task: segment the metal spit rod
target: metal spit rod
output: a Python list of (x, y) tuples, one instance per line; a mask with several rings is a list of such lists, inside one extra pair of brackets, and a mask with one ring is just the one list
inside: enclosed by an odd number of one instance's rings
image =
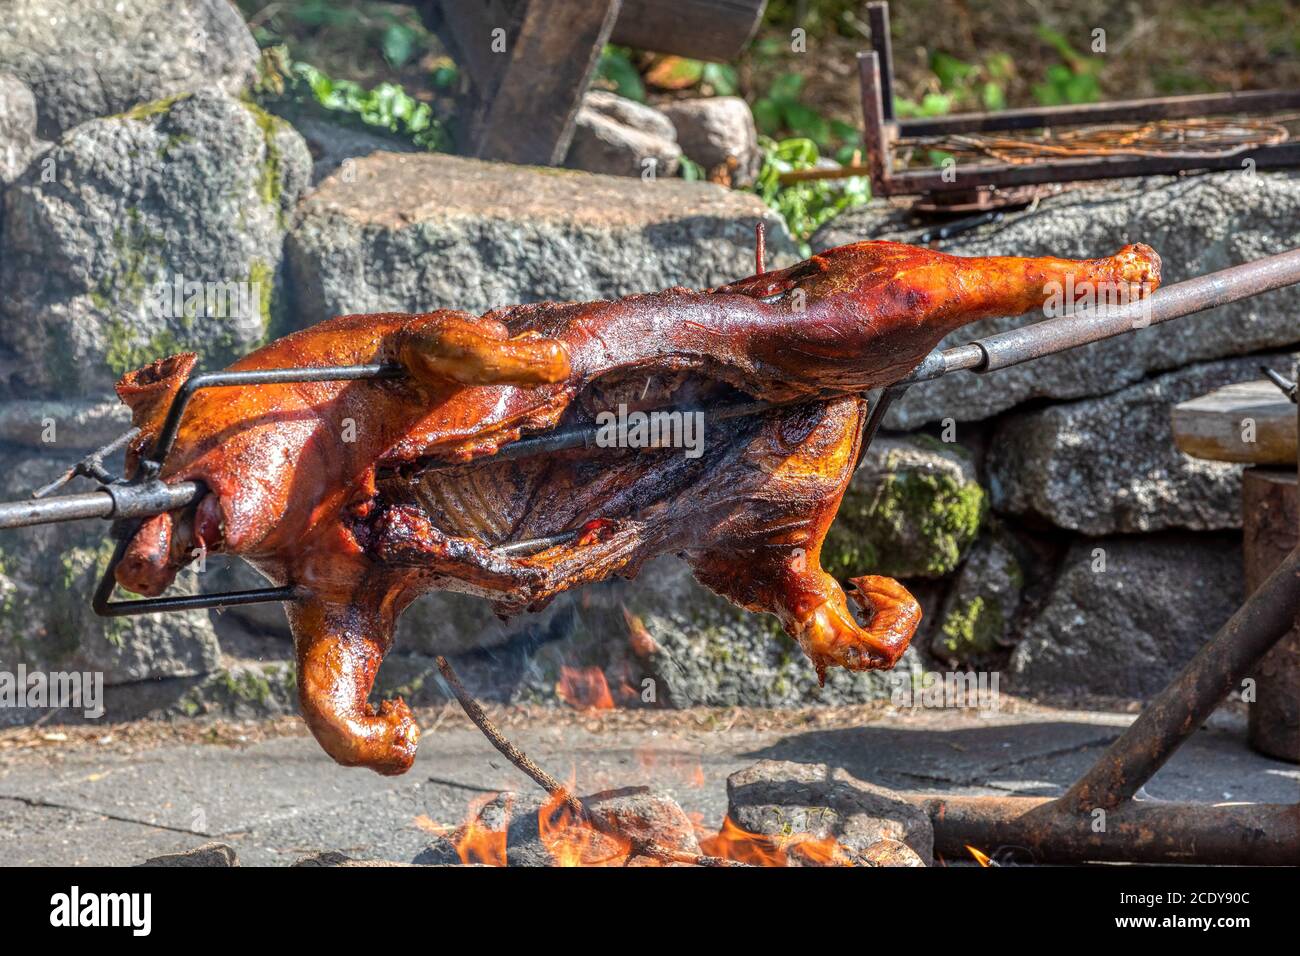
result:
[[(930, 353), (909, 376), (889, 388), (891, 396), (914, 383), (933, 380), (958, 370), (986, 373), (1103, 340), (1300, 282), (1300, 248), (1166, 286), (1143, 300), (1102, 308), (1082, 308), (1073, 313), (987, 336), (964, 345)], [(154, 515), (195, 502), (203, 493), (202, 486), (191, 481), (169, 485), (157, 480), (109, 485), (98, 491), (34, 501), (0, 503), (0, 529), (90, 518), (119, 519)], [(252, 385), (284, 381), (387, 377), (397, 371), (370, 366), (273, 370), (239, 373), (209, 373), (192, 377), (177, 396), (161, 434), (155, 461), (171, 446), (187, 401), (199, 388), (220, 385)], [(498, 456), (512, 459), (595, 445), (596, 429), (578, 428), (523, 438), (502, 449)], [(712, 420), (755, 414), (772, 407), (768, 403), (752, 402), (708, 412)], [(515, 542), (496, 549), (506, 554), (527, 553), (531, 542)], [(538, 544), (560, 543), (550, 539), (539, 539)], [(883, 415), (872, 415), (876, 426)]]

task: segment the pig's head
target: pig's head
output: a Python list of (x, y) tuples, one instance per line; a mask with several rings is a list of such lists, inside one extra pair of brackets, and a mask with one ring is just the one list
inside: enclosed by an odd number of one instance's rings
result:
[[(223, 523), (218, 497), (210, 492), (191, 505), (147, 518), (135, 532), (115, 573), (116, 581), (127, 590), (150, 597), (161, 594), (172, 582), (178, 572), (204, 550), (214, 550), (221, 545)], [(131, 410), (133, 423), (141, 432), (127, 452), (127, 474), (135, 474), (142, 458), (150, 452), (173, 400), (195, 366), (196, 356), (191, 352), (156, 360), (144, 367), (126, 374), (115, 387), (119, 397)]]

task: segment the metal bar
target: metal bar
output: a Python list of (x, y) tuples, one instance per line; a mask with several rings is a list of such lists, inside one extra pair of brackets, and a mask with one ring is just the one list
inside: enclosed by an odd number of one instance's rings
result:
[(112, 516), (113, 500), (104, 490), (88, 493), (62, 496), (42, 501), (20, 501), (0, 503), (0, 529), (19, 528), (35, 525), (91, 518), (108, 518)]
[(1047, 107), (1035, 107), (953, 115), (947, 117), (904, 119), (899, 122), (900, 134), (908, 136), (938, 136), (948, 134), (1030, 129), (1047, 127), (1190, 118), (1238, 113), (1273, 112), (1300, 108), (1300, 90), (1272, 89), (1267, 90), (1188, 95)]
[(168, 413), (150, 456), (153, 462), (160, 465), (173, 445), (185, 410), (190, 400), (197, 391), (207, 388), (247, 385), (300, 383), (395, 378), (405, 373), (399, 366), (378, 363), (366, 365), (209, 372), (191, 376), (179, 389), (169, 408)]
[(885, 122), (893, 122), (895, 118), (893, 84), (894, 72), (888, 3), (883, 0), (874, 0), (866, 6), (870, 29), (872, 46), (878, 57), (879, 68), (881, 112)]
[(1292, 403), (1297, 403), (1298, 393), (1300, 389), (1300, 384), (1293, 382), (1267, 366), (1260, 366), (1261, 370), (1266, 377), (1283, 392)]
[[(1244, 146), (1226, 155), (1138, 157), (1102, 157), (1074, 160), (1041, 159), (1028, 164), (963, 164), (941, 170), (932, 168), (895, 172), (887, 170), (879, 185), (872, 183), (880, 195), (888, 196), (943, 192), (967, 191), (980, 187), (1000, 187), (1156, 175), (1170, 175), (1190, 170), (1242, 170), (1246, 160), (1250, 159), (1258, 170), (1300, 166), (1300, 143), (1290, 142), (1273, 145)], [(857, 169), (827, 170), (825, 176), (809, 175), (800, 179), (833, 178), (861, 174)]]
[(255, 589), (233, 592), (136, 599), (113, 602), (111, 598), (116, 586), (114, 570), (124, 555), (131, 539), (125, 535), (119, 538), (111, 558), (92, 598), (92, 608), (97, 615), (105, 617), (117, 617), (185, 610), (204, 609), (293, 600), (299, 596), (299, 590), (293, 586)]
[(889, 132), (885, 125), (881, 95), (881, 80), (879, 58), (875, 51), (858, 52), (857, 60), (863, 121), (863, 154), (874, 194), (887, 195), (886, 182), (891, 175), (892, 157)]
[(202, 494), (202, 486), (194, 482), (179, 482), (171, 485), (157, 480), (138, 484), (114, 484), (93, 492), (36, 500), (0, 503), (0, 530), (90, 518), (126, 518), (150, 516), (193, 503)]
[(81, 475), (94, 478), (102, 483), (107, 483), (113, 478), (103, 468), (103, 459), (119, 450), (139, 434), (139, 428), (133, 427), (83, 458), (59, 477), (32, 492), (31, 497), (35, 499), (44, 498), (69, 482), (76, 476)]
[(1063, 807), (1083, 814), (1098, 807), (1111, 809), (1133, 796), (1143, 784), (1153, 776), (1181, 744), (1198, 729), (1231, 690), (1238, 688), (1254, 663), (1292, 629), (1300, 609), (1300, 546), (1294, 549), (1211, 640), (1207, 642), (1178, 675), (1141, 713), (1135, 721), (1080, 780), (1060, 799)]
[(964, 796), (914, 793), (904, 797), (929, 814), (935, 833), (935, 851), (951, 859), (967, 859), (967, 845), (993, 856), (1001, 848), (1027, 849), (1038, 863), (1112, 862), (1225, 865), (1300, 865), (1300, 804), (1197, 804), (1155, 801), (1129, 802), (1106, 812), (1104, 819), (1062, 812), (1057, 802), (1048, 798), (1015, 796)]

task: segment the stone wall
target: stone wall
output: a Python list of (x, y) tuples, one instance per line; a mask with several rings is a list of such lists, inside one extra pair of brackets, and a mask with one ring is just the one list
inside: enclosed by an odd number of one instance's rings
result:
[[(643, 152), (670, 160), (678, 149), (744, 183), (757, 162), (741, 103), (674, 107), (670, 122), (594, 96), (583, 115), (585, 149), (600, 157), (632, 137), (613, 175), (505, 166), (387, 147), (384, 138), (266, 114), (248, 96), (257, 46), (226, 0), (20, 1), (17, 30), (0, 36), (0, 499), (20, 498), (126, 427), (111, 384), (126, 369), (189, 348), (211, 369), (281, 333), (340, 313), (454, 307), (476, 312), (516, 302), (613, 297), (676, 285), (707, 288), (752, 272), (754, 222), (767, 222), (770, 265), (788, 265), (797, 255), (782, 222), (752, 194), (668, 177), (642, 179)], [(662, 706), (845, 703), (884, 697), (901, 677), (946, 664), (1002, 668), (1020, 691), (1147, 694), (1159, 687), (1238, 601), (1239, 468), (1191, 461), (1171, 449), (1168, 407), (1217, 385), (1252, 377), (1260, 361), (1289, 373), (1300, 296), (1292, 289), (985, 378), (961, 374), (914, 390), (896, 407), (854, 481), (826, 548), (826, 566), (841, 578), (872, 572), (901, 576), (924, 603), (926, 622), (895, 676), (833, 673), (824, 688), (773, 619), (740, 611), (698, 585), (673, 557), (653, 561), (636, 582), (615, 581), (563, 596), (544, 612), (500, 623), (481, 602), (459, 595), (429, 595), (407, 612), (380, 684), (417, 702), (441, 699), (431, 657), (452, 653), (471, 687), (496, 698), (580, 702), (594, 680), (621, 702)], [(293, 708), (291, 651), (281, 610), (273, 606), (103, 621), (89, 612), (89, 596), (106, 556), (105, 526), (86, 523), (5, 533), (0, 540), (0, 668), (84, 668), (104, 672), (113, 715), (273, 712)], [(1236, 175), (1104, 184), (1065, 194), (949, 244), (951, 253), (1095, 256), (1140, 239), (1162, 252), (1167, 282), (1300, 244), (1300, 180), (1286, 175)], [(839, 217), (816, 237), (817, 247), (907, 232), (897, 213), (875, 206)], [(217, 562), (182, 585), (212, 590), (260, 584), (249, 568)], [(1013, 325), (994, 319), (966, 336)], [(89, 71), (86, 36), (98, 54)]]

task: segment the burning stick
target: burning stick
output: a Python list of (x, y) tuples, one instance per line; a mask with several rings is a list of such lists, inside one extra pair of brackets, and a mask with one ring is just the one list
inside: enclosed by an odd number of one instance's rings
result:
[(619, 832), (613, 822), (590, 813), (578, 797), (538, 765), (504, 736), (465, 688), (447, 660), (439, 655), (435, 660), (441, 673), (469, 718), (499, 752), (556, 800), (562, 802), (573, 814), (575, 818), (616, 839), (627, 842), (630, 847), (629, 859), (638, 855), (647, 856), (666, 863), (682, 863), (701, 866), (742, 867), (748, 864), (722, 858), (672, 849), (656, 842), (628, 836)]

